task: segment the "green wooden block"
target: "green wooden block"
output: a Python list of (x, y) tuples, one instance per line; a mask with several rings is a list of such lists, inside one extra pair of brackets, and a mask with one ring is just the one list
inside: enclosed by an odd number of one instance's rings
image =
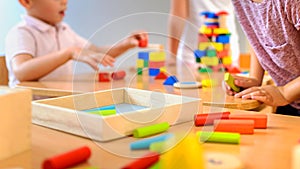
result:
[(148, 60), (144, 60), (144, 67), (149, 67), (149, 61)]
[(217, 56), (216, 50), (207, 50), (206, 53), (206, 55), (210, 57), (214, 57)]
[(224, 78), (224, 80), (231, 88), (233, 90), (236, 92), (240, 92), (240, 88), (235, 85), (234, 83), (234, 79), (231, 75), (230, 73), (225, 73)]
[(133, 136), (136, 138), (140, 138), (145, 137), (156, 134), (161, 133), (168, 130), (170, 125), (166, 122), (162, 123), (156, 124), (149, 126), (147, 126), (135, 129), (133, 132)]
[(205, 142), (225, 143), (234, 144), (239, 144), (240, 142), (240, 135), (239, 133), (221, 132), (213, 132), (203, 131), (199, 131), (198, 133), (197, 131), (197, 136), (201, 137), (200, 138), (200, 141)]
[(210, 73), (214, 71), (210, 68), (208, 67), (207, 67), (201, 67), (203, 68), (199, 69), (199, 73)]
[(138, 75), (142, 75), (143, 71), (143, 68), (137, 68), (137, 73)]

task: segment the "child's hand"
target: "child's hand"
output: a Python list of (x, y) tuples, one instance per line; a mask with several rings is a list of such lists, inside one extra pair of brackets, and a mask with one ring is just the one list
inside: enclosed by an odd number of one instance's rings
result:
[(139, 31), (137, 32), (133, 32), (129, 37), (125, 39), (124, 44), (125, 42), (127, 46), (128, 44), (129, 49), (130, 48), (138, 47), (139, 46), (139, 42), (140, 40), (144, 41), (148, 41), (148, 33), (143, 31)]
[[(231, 73), (232, 77), (236, 80), (234, 80), (234, 84), (238, 87), (245, 88), (247, 88), (255, 86), (260, 86), (260, 83), (254, 78), (239, 76), (232, 74)], [(227, 94), (232, 96), (238, 93), (234, 91), (233, 91), (227, 83), (223, 81), (223, 87)]]
[(267, 86), (256, 87), (252, 87), (234, 95), (237, 97), (244, 99), (252, 99), (257, 100), (271, 106), (283, 106), (289, 104), (289, 103), (288, 99), (287, 101), (283, 94), (283, 87), (278, 87), (271, 85), (265, 85)]
[(77, 47), (72, 47), (74, 48), (70, 48), (72, 54), (71, 55), (71, 59), (83, 62), (89, 64), (93, 69), (98, 70), (98, 65), (99, 63), (103, 65), (104, 66), (113, 66), (113, 64), (115, 61), (116, 60), (112, 57), (106, 54), (101, 53), (97, 53), (93, 51), (86, 49), (79, 48)]

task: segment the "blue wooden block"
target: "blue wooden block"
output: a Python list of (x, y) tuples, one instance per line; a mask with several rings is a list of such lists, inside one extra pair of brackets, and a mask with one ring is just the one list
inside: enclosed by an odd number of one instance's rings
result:
[(218, 17), (215, 13), (207, 11), (203, 12), (201, 12), (200, 15), (203, 15), (207, 17), (205, 18), (208, 18), (217, 19)]
[(194, 50), (194, 54), (196, 58), (200, 58), (206, 55), (206, 51), (204, 50)]
[(208, 26), (206, 27), (214, 26), (219, 27), (219, 23), (211, 22), (213, 23), (209, 22), (205, 22), (204, 25)]
[(230, 36), (228, 35), (219, 35), (218, 37), (217, 35), (216, 42), (217, 42), (225, 44), (230, 43)]
[(149, 52), (138, 52), (138, 59), (140, 59), (144, 60), (149, 61)]
[(157, 142), (165, 141), (170, 138), (174, 136), (173, 134), (169, 133), (167, 134), (166, 134), (158, 136), (145, 139), (140, 140), (133, 142), (130, 144), (130, 148), (131, 150), (148, 149), (152, 143)]
[(160, 69), (153, 68), (149, 68), (149, 76), (156, 76), (160, 73)]
[(164, 85), (172, 85), (172, 87), (174, 83), (178, 82), (178, 79), (174, 76), (169, 76), (165, 81), (163, 84)]

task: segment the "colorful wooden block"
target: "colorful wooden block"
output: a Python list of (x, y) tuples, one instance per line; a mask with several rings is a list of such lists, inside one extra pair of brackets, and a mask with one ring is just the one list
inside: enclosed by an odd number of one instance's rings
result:
[(155, 125), (146, 126), (138, 128), (133, 131), (133, 137), (137, 138), (141, 138), (153, 135), (164, 132), (168, 130), (170, 126), (167, 122), (162, 122), (164, 123), (153, 124)]
[(218, 51), (217, 54), (218, 58), (228, 57), (232, 55), (230, 54), (229, 50), (221, 50), (223, 51)]
[(70, 168), (75, 166), (88, 160), (88, 159), (91, 155), (91, 151), (89, 147), (84, 146), (68, 152), (61, 154), (55, 156), (47, 159), (43, 162), (42, 167), (44, 169), (59, 169)]
[(222, 63), (225, 65), (231, 65), (232, 63), (232, 57), (228, 56), (227, 57), (223, 57), (222, 59)]
[(125, 78), (126, 74), (126, 72), (122, 70), (120, 71), (116, 71), (111, 73), (111, 79), (116, 80), (120, 80)]
[(206, 51), (204, 50), (194, 50), (194, 54), (196, 58), (200, 58), (204, 56), (206, 56)]
[(229, 119), (233, 119), (246, 120), (254, 120), (254, 128), (263, 129), (267, 128), (267, 115), (265, 114), (246, 114), (242, 113), (244, 114), (231, 114), (229, 115)]
[(216, 37), (216, 42), (217, 42), (225, 44), (226, 43), (230, 43), (230, 36), (228, 35), (220, 35)]
[(157, 79), (167, 79), (168, 77), (164, 72), (160, 71), (160, 73), (154, 78)]
[(228, 119), (230, 114), (230, 112), (215, 112), (217, 113), (212, 113), (198, 114), (194, 115), (194, 125), (197, 126), (212, 125), (214, 122), (214, 120), (223, 119)]
[(0, 86), (0, 125), (1, 123), (0, 134), (1, 137), (0, 142), (0, 160), (5, 159), (30, 149), (31, 147), (31, 107), (32, 95), (31, 90), (27, 89), (18, 89), (14, 88), (14, 89), (2, 86)]
[(144, 60), (140, 59), (137, 59), (137, 60), (136, 64), (137, 68), (143, 68), (144, 66)]
[(137, 73), (138, 75), (142, 75), (143, 73), (143, 68), (137, 68)]
[(225, 119), (223, 120), (215, 120), (214, 123), (214, 131), (227, 132), (231, 132), (243, 134), (253, 134), (254, 132), (254, 120), (231, 120)]
[(208, 37), (206, 35), (199, 33), (198, 37), (198, 41), (199, 43), (204, 42), (209, 42), (210, 41)]
[(169, 133), (167, 134), (165, 134), (161, 135), (148, 138), (135, 141), (131, 143), (130, 144), (130, 149), (132, 150), (149, 149), (149, 148), (152, 143), (165, 141), (170, 138), (174, 136), (173, 134)]
[(173, 86), (174, 83), (179, 81), (177, 79), (175, 76), (169, 76), (165, 81), (163, 84), (164, 85), (169, 85)]
[(156, 61), (150, 61), (149, 64), (149, 68), (160, 68), (165, 66), (165, 61), (160, 61), (154, 62)]
[(220, 35), (223, 34), (230, 34), (229, 30), (226, 28), (217, 28), (213, 30), (214, 32), (212, 33)]
[(207, 36), (211, 36), (213, 32), (211, 28), (207, 28), (206, 26), (201, 26), (200, 30), (199, 28), (199, 33), (203, 34)]
[(166, 53), (164, 52), (150, 52), (149, 55), (150, 62), (153, 61), (158, 62), (167, 60), (166, 59)]
[(110, 80), (110, 74), (107, 72), (100, 72), (98, 76), (98, 81), (101, 82), (109, 82)]
[(217, 57), (209, 57), (205, 56), (207, 57), (202, 57), (201, 60), (201, 64), (203, 64), (207, 66), (215, 66), (219, 64), (219, 58)]
[(216, 57), (217, 55), (217, 54), (216, 50), (212, 49), (208, 49), (207, 51), (206, 49), (206, 56), (211, 57)]
[(239, 144), (240, 142), (240, 135), (239, 133), (223, 132), (214, 132), (204, 131), (200, 131), (196, 133), (198, 137), (199, 135), (201, 143), (202, 142), (207, 142), (222, 143), (235, 144)]
[(208, 87), (211, 88), (209, 87), (214, 87), (218, 85), (218, 83), (216, 79), (203, 79), (202, 81), (201, 79), (201, 83), (202, 87)]
[(154, 68), (149, 68), (149, 76), (156, 76), (160, 73), (160, 69)]
[(147, 60), (149, 60), (149, 52), (140, 51), (142, 52), (138, 52), (138, 59)]
[(210, 73), (214, 71), (210, 68), (208, 67), (202, 67), (199, 69), (199, 73)]
[(225, 66), (227, 70), (227, 72), (232, 74), (241, 73), (241, 70), (238, 68), (234, 66)]
[(240, 92), (240, 87), (237, 87), (234, 83), (234, 79), (231, 75), (230, 73), (225, 73), (224, 78), (224, 80), (231, 88), (233, 90), (236, 92)]
[(146, 169), (150, 167), (154, 164), (159, 161), (160, 155), (156, 152), (151, 152), (147, 154), (140, 158), (139, 158), (123, 167), (120, 169)]
[(211, 42), (201, 42), (203, 43), (199, 43), (198, 48), (199, 50), (203, 51), (207, 49), (208, 47), (212, 46)]
[(212, 45), (215, 49), (217, 51), (223, 51), (224, 49), (223, 45), (224, 46), (222, 43), (213, 42)]
[(223, 49), (225, 50), (229, 50), (230, 52), (231, 46), (228, 42), (227, 44), (223, 44)]
[(167, 72), (167, 68), (165, 66), (160, 68), (160, 72), (166, 73)]

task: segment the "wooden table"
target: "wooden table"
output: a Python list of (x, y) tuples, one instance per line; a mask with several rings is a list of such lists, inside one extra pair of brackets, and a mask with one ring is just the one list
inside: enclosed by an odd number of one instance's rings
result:
[[(55, 97), (81, 93), (115, 88), (126, 87), (136, 88), (141, 89), (154, 91), (158, 91), (175, 94), (183, 95), (193, 97), (201, 98), (203, 101), (203, 105), (239, 109), (246, 110), (250, 110), (258, 107), (262, 104), (255, 100), (243, 100), (239, 98), (235, 98), (231, 96), (227, 96), (221, 86), (222, 80), (225, 74), (221, 73), (215, 73), (210, 75), (210, 78), (217, 80), (218, 86), (211, 88), (189, 89), (177, 89), (171, 86), (164, 86), (163, 84), (164, 80), (155, 80), (146, 75), (141, 76), (137, 76), (135, 71), (127, 70), (127, 74), (125, 79), (121, 80), (117, 80), (110, 82), (98, 82), (98, 74), (96, 73), (77, 74), (74, 76), (69, 76), (58, 79), (54, 79), (50, 81), (43, 81), (23, 82), (17, 86), (19, 87), (32, 89), (34, 95)], [(195, 81), (196, 78), (195, 73), (188, 70), (183, 69), (177, 70), (173, 67), (169, 67), (168, 75), (172, 75), (176, 74), (176, 77), (181, 81)]]
[[(34, 169), (41, 168), (41, 165), (44, 159), (85, 145), (89, 146), (92, 151), (92, 155), (88, 162), (82, 164), (77, 167), (90, 166), (96, 166), (102, 169), (117, 169), (132, 161), (132, 157), (138, 157), (148, 152), (146, 151), (129, 151), (129, 143), (136, 139), (129, 137), (105, 143), (94, 142), (90, 140), (65, 133), (34, 125), (32, 125), (32, 149), (8, 159), (0, 161), (0, 168), (17, 167), (21, 167), (25, 169)], [(209, 143), (203, 144), (204, 152), (220, 152), (227, 153), (238, 156), (247, 169), (260, 169), (264, 168), (273, 169), (291, 168), (291, 157), (293, 148), (297, 143), (300, 137), (299, 133), (300, 129), (300, 117), (287, 116), (272, 114), (268, 114), (268, 129), (255, 129), (255, 133), (252, 135), (242, 135), (240, 145)], [(170, 128), (169, 132), (175, 133), (188, 132), (193, 132), (201, 130), (203, 128), (193, 127), (192, 122), (187, 122)], [(239, 112), (250, 113), (247, 111), (235, 110), (229, 110), (233, 113)], [(208, 112), (211, 107), (205, 107), (203, 112)]]

